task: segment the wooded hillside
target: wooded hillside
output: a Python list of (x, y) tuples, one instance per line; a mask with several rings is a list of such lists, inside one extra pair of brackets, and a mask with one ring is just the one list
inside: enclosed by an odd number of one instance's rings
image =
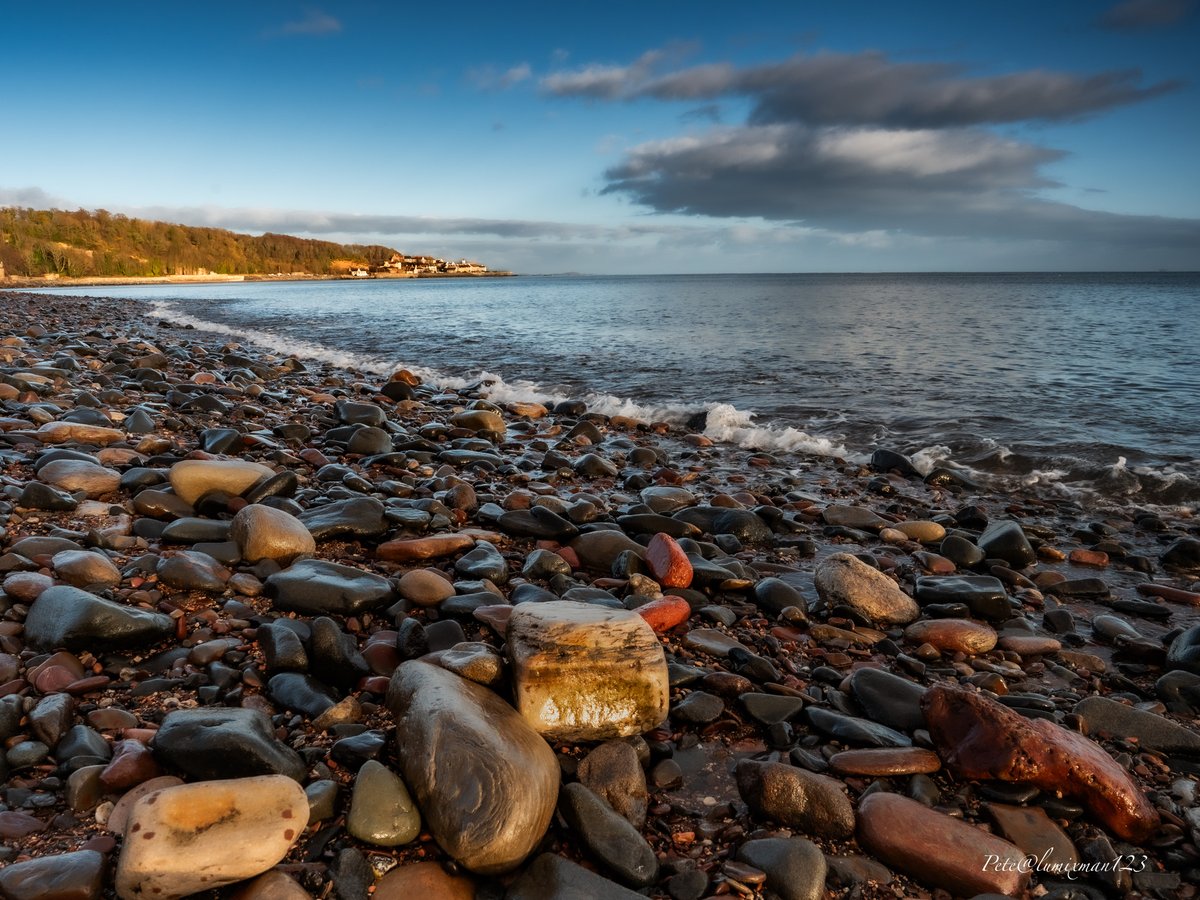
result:
[(79, 277), (302, 273), (320, 275), (343, 273), (353, 266), (376, 267), (397, 253), (391, 248), (374, 245), (350, 245), (269, 233), (257, 237), (215, 228), (195, 227), (137, 219), (103, 211), (71, 211), (0, 208), (0, 262), (8, 276), (31, 277), (54, 274), (66, 277)]

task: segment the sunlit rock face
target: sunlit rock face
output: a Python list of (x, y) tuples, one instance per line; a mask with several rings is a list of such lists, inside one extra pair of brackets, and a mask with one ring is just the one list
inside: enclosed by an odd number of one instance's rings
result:
[(598, 740), (641, 733), (660, 724), (668, 714), (668, 676), (664, 653), (650, 625), (637, 613), (569, 601), (519, 604), (513, 611), (507, 629), (508, 650), (513, 664), (514, 690), (518, 711), (535, 730), (548, 738), (562, 740)]

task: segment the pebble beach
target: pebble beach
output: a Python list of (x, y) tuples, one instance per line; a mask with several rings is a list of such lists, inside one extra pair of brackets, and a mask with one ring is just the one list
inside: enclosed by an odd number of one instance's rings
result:
[(0, 898), (15, 900), (238, 898), (627, 898), (1190, 898), (1200, 883), (1200, 523), (1182, 508), (1089, 506), (1061, 495), (987, 488), (945, 467), (922, 474), (894, 447), (875, 447), (868, 464), (718, 443), (683, 426), (590, 412), (584, 402), (489, 401), (487, 383), (438, 389), (406, 369), (381, 377), (156, 319), (141, 301), (0, 293)]

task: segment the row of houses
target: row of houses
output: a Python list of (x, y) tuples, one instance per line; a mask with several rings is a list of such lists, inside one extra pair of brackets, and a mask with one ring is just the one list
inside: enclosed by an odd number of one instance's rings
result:
[(407, 256), (400, 254), (394, 254), (391, 258), (378, 267), (352, 269), (350, 274), (354, 277), (412, 277), (424, 275), (480, 275), (489, 273), (487, 267), (480, 263), (463, 259), (458, 261), (446, 260), (429, 256)]

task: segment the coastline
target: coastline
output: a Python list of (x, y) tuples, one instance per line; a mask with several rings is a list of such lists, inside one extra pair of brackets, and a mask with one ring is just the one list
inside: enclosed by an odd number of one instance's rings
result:
[(143, 276), (139, 277), (73, 278), (56, 277), (22, 278), (15, 276), (0, 277), (0, 291), (55, 287), (67, 288), (97, 286), (121, 286), (179, 284), (220, 284), (246, 282), (284, 282), (389, 280), (407, 278), (471, 278), (518, 277), (518, 273), (500, 270), (477, 273), (424, 273), (400, 276), (392, 275), (373, 275), (363, 278), (346, 275), (268, 274)]
[[(390, 857), (397, 872), (448, 855), (429, 835), (393, 852), (351, 837), (337, 824), (348, 809), (356, 778), (334, 743), (378, 732), (394, 743), (385, 683), (408, 648), (400, 636), (457, 628), (478, 658), (496, 659), (504, 641), (503, 614), (474, 612), (507, 604), (520, 584), (644, 611), (672, 665), (670, 723), (643, 732), (650, 821), (637, 831), (655, 857), (654, 894), (662, 897), (670, 881), (703, 871), (707, 886), (772, 883), (774, 861), (745, 847), (757, 840), (804, 840), (772, 850), (821, 855), (819, 891), (854, 885), (866, 898), (895, 895), (869, 878), (886, 859), (904, 893), (947, 884), (936, 860), (912, 870), (877, 842), (864, 801), (877, 776), (899, 795), (934, 786), (939, 805), (970, 822), (993, 823), (995, 800), (1050, 811), (1073, 848), (1090, 848), (1113, 824), (1039, 799), (988, 793), (940, 765), (932, 772), (842, 770), (830, 761), (845, 749), (887, 748), (882, 719), (896, 724), (898, 693), (873, 712), (851, 673), (872, 668), (929, 688), (952, 684), (1029, 713), (1030, 718), (1088, 727), (1077, 705), (1097, 695), (1132, 700), (1196, 738), (1197, 703), (1166, 658), (1176, 635), (1200, 621), (1200, 561), (1188, 555), (1197, 527), (1190, 519), (1140, 515), (1136, 508), (1098, 520), (1067, 500), (933, 483), (902, 474), (904, 460), (881, 457), (874, 468), (799, 454), (768, 454), (715, 443), (682, 427), (509, 402), (491, 410), (479, 390), (440, 391), (230, 344), (230, 338), (137, 317), (113, 330), (112, 301), (5, 294), (0, 299), (9, 310), (0, 368), (6, 374), (0, 442), (12, 508), (0, 522), (9, 623), (19, 626), (48, 584), (74, 578), (51, 544), (24, 558), (14, 545), (59, 530), (84, 551), (100, 548), (119, 572), (103, 593), (174, 617), (179, 636), (141, 647), (118, 664), (95, 654), (94, 676), (48, 678), (44, 648), (25, 648), (26, 631), (3, 631), (8, 693), (38, 703), (65, 693), (80, 724), (96, 709), (124, 709), (135, 724), (100, 732), (108, 743), (150, 741), (169, 709), (195, 706), (252, 708), (274, 714), (308, 764), (304, 781), (340, 784), (335, 814), (320, 820), (293, 845), (282, 868), (316, 894), (338, 873), (344, 853)], [(138, 497), (181, 461), (212, 456), (256, 462), (297, 477), (291, 500), (308, 513), (347, 499), (374, 497), (390, 514), (368, 531), (352, 520), (318, 538), (313, 556), (389, 578), (389, 604), (334, 617), (370, 670), (333, 691), (356, 700), (362, 729), (322, 730), (271, 691), (263, 631), (281, 613), (263, 589), (269, 570), (210, 540), (229, 526), (209, 524), (174, 544), (162, 532), (171, 519), (228, 523), (247, 503), (238, 490), (187, 515), (171, 501)], [(1152, 733), (1119, 735), (1098, 727), (1102, 756), (1128, 755), (1138, 793), (1151, 796), (1180, 839), (1144, 850), (1158, 879), (1194, 870), (1200, 861), (1183, 825), (1191, 808), (1171, 787), (1200, 773), (1188, 753), (1154, 748)], [(73, 411), (85, 423), (98, 420), (97, 410), (119, 434), (74, 442), (119, 479), (85, 503), (61, 510), (22, 507), (48, 425)], [(876, 617), (820, 588), (816, 571), (840, 552), (870, 558), (878, 576), (921, 602), (920, 578), (998, 578), (987, 617), (969, 589), (924, 599), (917, 625)], [(44, 824), (31, 848), (22, 844), (6, 861), (61, 854), (92, 843), (116, 860), (125, 844), (105, 833), (92, 808), (70, 809), (59, 773), (68, 767), (48, 748), (41, 760), (14, 770), (8, 785), (53, 799), (24, 813)], [(848, 830), (772, 804), (733, 767), (748, 759), (823, 777), (857, 805)], [(666, 570), (589, 548), (578, 532), (636, 539), (666, 529), (692, 553), (684, 586)], [(539, 848), (565, 860), (597, 859), (589, 822), (551, 825)], [(978, 548), (989, 525), (1018, 521), (1012, 555), (950, 558), (946, 532)], [(404, 576), (434, 568), (477, 606), (405, 597)], [(222, 554), (223, 580), (162, 575), (183, 548)], [(568, 782), (594, 744), (587, 740), (552, 741)], [(423, 558), (404, 555), (439, 535), (460, 535), (456, 550)], [(919, 749), (947, 750), (922, 727), (888, 728)], [(149, 412), (152, 429), (133, 433), (119, 428), (140, 404)], [(766, 715), (764, 697), (796, 701), (787, 716)], [(461, 565), (465, 552), (481, 551), (492, 569)], [(840, 811), (825, 782), (803, 782)], [(179, 771), (180, 760), (154, 753), (159, 770)], [(619, 865), (602, 856), (601, 873), (612, 878)], [(76, 824), (52, 825), (49, 817), (67, 812)], [(371, 405), (356, 422), (346, 403)], [(56, 402), (60, 412), (34, 411), (44, 399)], [(996, 880), (996, 892), (1026, 882)], [(528, 863), (501, 880), (529, 875)]]

